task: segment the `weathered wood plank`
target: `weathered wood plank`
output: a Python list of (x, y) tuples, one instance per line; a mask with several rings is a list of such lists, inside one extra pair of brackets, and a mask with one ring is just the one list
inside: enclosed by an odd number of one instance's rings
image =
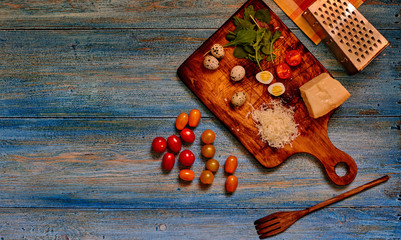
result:
[[(354, 158), (359, 168), (357, 177), (351, 185), (346, 187), (338, 187), (331, 184), (314, 158), (306, 154), (295, 155), (277, 168), (265, 169), (248, 153), (220, 123), (212, 119), (202, 119), (201, 124), (194, 130), (197, 138), (194, 144), (185, 147), (193, 151), (197, 159), (192, 169), (196, 172), (196, 179), (189, 185), (178, 180), (179, 165), (177, 160), (175, 168), (169, 173), (164, 173), (161, 169), (161, 155), (151, 152), (151, 141), (158, 135), (167, 137), (175, 133), (174, 119), (128, 119), (0, 119), (0, 126), (0, 160), (0, 200), (0, 207), (125, 208), (243, 208), (299, 207), (313, 204), (387, 174), (391, 176), (389, 182), (338, 204), (338, 206), (398, 206), (401, 174), (400, 162), (401, 150), (399, 140), (399, 118), (362, 118), (332, 118), (329, 127), (329, 135), (334, 145)], [(217, 138), (214, 144), (216, 148), (215, 158), (222, 164), (229, 155), (236, 155), (239, 160), (239, 167), (235, 175), (239, 178), (239, 187), (233, 196), (225, 194), (224, 185), (226, 176), (221, 168), (217, 173), (213, 185), (209, 187), (202, 186), (199, 181), (199, 175), (205, 167), (205, 159), (201, 158), (199, 137), (206, 128), (216, 131)]]
[[(207, 116), (211, 116), (203, 105), (178, 78), (176, 72), (181, 63), (212, 34), (215, 30), (159, 30), (149, 29), (129, 30), (117, 29), (119, 30), (67, 31), (0, 31), (0, 90), (0, 117), (53, 117), (132, 116), (141, 117), (156, 116), (160, 117), (175, 116), (180, 112), (194, 108), (201, 108)], [(323, 45), (315, 46), (298, 31), (294, 31), (306, 46), (329, 71), (342, 82), (352, 95), (337, 112), (335, 116), (364, 116), (368, 115), (383, 116), (401, 116), (399, 92), (400, 60), (399, 62), (400, 31), (382, 31), (392, 44), (362, 72), (353, 76), (347, 76), (342, 68)]]
[[(177, 1), (173, 0), (161, 1), (108, 1), (104, 0), (100, 1), (33, 1), (15, 0), (0, 3), (0, 29), (56, 29), (84, 28), (88, 29), (97, 28), (219, 28), (245, 1), (234, 0), (212, 1)], [(390, 0), (368, 1), (358, 9), (378, 29), (399, 29), (400, 13), (396, 3)], [(289, 28), (296, 28), (295, 24), (290, 20), (272, 0), (265, 0), (272, 9), (285, 23)]]
[[(56, 209), (30, 209), (0, 208), (0, 239), (55, 239), (59, 240), (66, 239), (229, 239), (259, 239), (252, 223), (258, 218), (282, 209), (165, 209), (148, 210), (146, 209), (112, 210), (99, 209), (93, 210)], [(400, 222), (400, 207), (390, 208), (386, 207), (356, 208), (327, 208), (314, 213), (300, 220), (284, 232), (269, 239), (398, 239), (401, 233)]]

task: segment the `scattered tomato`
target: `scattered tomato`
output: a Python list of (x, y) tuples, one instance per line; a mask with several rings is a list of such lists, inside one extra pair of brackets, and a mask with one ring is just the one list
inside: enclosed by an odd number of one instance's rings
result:
[(167, 154), (164, 154), (162, 161), (162, 168), (167, 171), (173, 170), (172, 169), (174, 166), (175, 162), (175, 158), (174, 154), (170, 153), (165, 153)]
[(153, 140), (152, 144), (152, 148), (155, 152), (160, 153), (164, 152), (166, 150), (167, 146), (167, 141), (162, 137), (157, 137)]
[(217, 171), (219, 167), (220, 166), (218, 161), (214, 159), (209, 159), (206, 163), (206, 168), (211, 171), (213, 172), (217, 172)]
[(236, 192), (235, 191), (238, 185), (238, 180), (236, 176), (232, 175), (231, 175), (227, 177), (226, 182), (226, 191), (230, 193)]
[(182, 169), (179, 173), (180, 180), (181, 179), (185, 181), (191, 181), (195, 178), (195, 174), (192, 170), (186, 169)]
[(193, 143), (195, 140), (195, 136), (194, 132), (191, 129), (185, 128), (180, 132), (181, 139), (186, 142), (189, 143)]
[(191, 127), (195, 127), (199, 124), (201, 117), (201, 113), (198, 109), (194, 109), (190, 111), (189, 116), (189, 120), (188, 125)]
[(212, 184), (213, 180), (214, 180), (214, 176), (212, 172), (208, 170), (205, 170), (201, 173), (200, 178), (201, 183), (206, 184)]
[(181, 164), (188, 167), (192, 165), (194, 163), (195, 159), (195, 157), (193, 153), (189, 150), (184, 150), (180, 153), (179, 158), (179, 160)]
[(232, 174), (234, 173), (238, 165), (238, 159), (234, 156), (230, 156), (226, 159), (225, 166), (225, 172)]
[(175, 135), (170, 135), (172, 136), (168, 137), (167, 142), (169, 148), (173, 153), (177, 153), (181, 150), (182, 144), (180, 138)]
[(291, 70), (289, 66), (285, 63), (283, 63), (279, 64), (276, 68), (276, 72), (279, 78), (284, 79), (285, 79), (289, 78), (291, 74)]
[(212, 158), (214, 156), (215, 152), (215, 147), (213, 145), (209, 144), (202, 146), (201, 152), (202, 156), (204, 156), (206, 158)]
[(201, 138), (202, 142), (206, 144), (210, 144), (214, 142), (215, 138), (215, 134), (212, 130), (208, 129), (206, 130), (202, 133)]
[(288, 65), (292, 66), (296, 66), (300, 64), (302, 59), (301, 54), (296, 50), (290, 50), (286, 55), (285, 59)]
[(175, 125), (178, 130), (180, 130), (184, 129), (188, 122), (188, 114), (184, 113), (182, 113), (178, 115), (176, 119)]

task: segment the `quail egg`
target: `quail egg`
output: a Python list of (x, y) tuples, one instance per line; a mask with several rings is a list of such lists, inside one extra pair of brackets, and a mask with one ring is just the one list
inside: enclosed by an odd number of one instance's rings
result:
[(215, 57), (219, 59), (224, 57), (224, 52), (225, 54), (223, 46), (219, 44), (214, 44), (211, 48), (210, 53)]
[(246, 101), (247, 96), (245, 92), (239, 91), (241, 92), (237, 92), (232, 96), (231, 101), (232, 105), (236, 107), (239, 107), (243, 105)]
[(285, 87), (282, 83), (279, 82), (271, 84), (268, 88), (268, 92), (274, 96), (278, 96), (282, 95), (285, 91)]
[(272, 82), (273, 78), (273, 74), (271, 72), (267, 71), (262, 71), (256, 74), (256, 76), (257, 81), (258, 81), (263, 84), (270, 84)]
[(219, 61), (214, 57), (210, 55), (206, 55), (208, 56), (205, 56), (203, 63), (204, 67), (210, 70), (216, 70), (219, 66)]
[(245, 71), (244, 67), (243, 67), (239, 65), (235, 66), (231, 71), (231, 75), (230, 73), (231, 80), (236, 81), (241, 81), (245, 76)]

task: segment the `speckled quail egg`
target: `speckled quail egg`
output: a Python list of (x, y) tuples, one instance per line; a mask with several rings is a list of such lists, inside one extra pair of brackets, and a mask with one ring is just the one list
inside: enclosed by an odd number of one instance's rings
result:
[(245, 92), (239, 91), (241, 92), (237, 92), (232, 96), (231, 101), (232, 105), (236, 107), (239, 107), (243, 105), (246, 101), (247, 96)]
[(245, 71), (244, 67), (243, 67), (239, 65), (235, 66), (231, 71), (231, 75), (230, 73), (231, 80), (236, 81), (241, 81), (245, 76)]
[(210, 70), (216, 70), (219, 66), (219, 62), (214, 56), (208, 55), (206, 56), (205, 57), (203, 63), (204, 67)]
[(278, 96), (282, 95), (285, 91), (285, 87), (282, 83), (279, 82), (271, 84), (268, 88), (268, 92), (274, 96)]
[(219, 44), (215, 44), (211, 47), (210, 52), (210, 53), (215, 57), (219, 59), (224, 57), (224, 52), (225, 54), (223, 46)]
[(273, 74), (271, 72), (267, 71), (262, 71), (256, 74), (256, 76), (257, 81), (258, 81), (263, 84), (270, 84), (272, 82), (273, 78)]

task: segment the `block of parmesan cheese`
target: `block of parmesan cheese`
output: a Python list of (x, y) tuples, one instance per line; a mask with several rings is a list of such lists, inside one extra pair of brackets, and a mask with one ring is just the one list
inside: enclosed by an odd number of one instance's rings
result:
[(304, 84), (300, 88), (301, 95), (307, 107), (310, 116), (314, 118), (318, 118), (328, 113), (334, 109), (338, 107), (346, 100), (350, 97), (350, 93), (344, 88), (340, 82), (334, 79), (327, 73), (323, 73)]

